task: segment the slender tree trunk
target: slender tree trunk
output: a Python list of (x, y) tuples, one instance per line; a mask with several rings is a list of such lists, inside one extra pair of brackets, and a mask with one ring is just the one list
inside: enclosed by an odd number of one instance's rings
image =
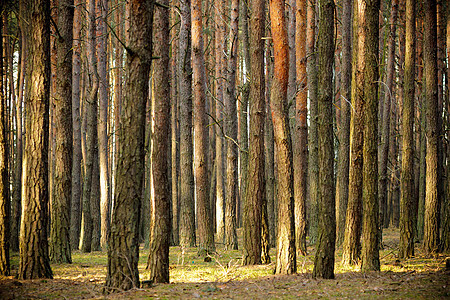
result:
[(56, 100), (54, 104), (56, 137), (58, 141), (55, 151), (56, 160), (55, 164), (54, 195), (52, 206), (52, 215), (50, 243), (50, 257), (53, 262), (62, 263), (72, 263), (69, 230), (70, 232), (70, 210), (72, 179), (72, 141), (73, 137), (72, 128), (72, 77), (66, 74), (72, 74), (72, 50), (73, 28), (73, 0), (64, 1), (60, 0), (58, 12), (58, 26), (60, 36), (57, 36), (57, 50), (58, 56), (56, 80), (57, 80)]
[(320, 5), (321, 17), (319, 23), (318, 56), (319, 57), (318, 96), (318, 115), (319, 165), (319, 190), (318, 213), (319, 217), (318, 228), (318, 244), (314, 263), (313, 276), (326, 279), (330, 279), (334, 278), (334, 261), (336, 230), (335, 205), (334, 171), (333, 162), (334, 158), (333, 123), (332, 113), (333, 99), (333, 82), (332, 78), (334, 59), (334, 14), (335, 6), (333, 1), (329, 0), (319, 0)]
[(229, 39), (227, 75), (227, 86), (224, 97), (227, 115), (226, 132), (229, 139), (227, 143), (227, 181), (225, 213), (225, 249), (238, 249), (236, 216), (237, 188), (237, 171), (238, 164), (237, 143), (237, 122), (236, 99), (236, 94), (235, 90), (236, 82), (237, 53), (238, 43), (239, 5), (239, 0), (233, 0), (231, 3), (231, 25)]
[(438, 252), (439, 238), (439, 213), (438, 190), (438, 118), (437, 71), (437, 65), (436, 50), (437, 46), (436, 33), (436, 0), (424, 0), (424, 59), (426, 87), (426, 135), (427, 139), (426, 166), (426, 186), (425, 207), (424, 230), (424, 250), (426, 254), (432, 254)]
[(350, 156), (349, 179), (349, 193), (344, 236), (342, 265), (355, 265), (359, 262), (361, 251), (360, 236), (361, 238), (362, 200), (363, 159), (362, 155), (363, 141), (363, 88), (362, 90), (364, 76), (363, 72), (365, 63), (364, 52), (365, 37), (363, 31), (364, 21), (358, 9), (363, 3), (359, 0), (354, 2), (353, 13), (353, 32), (352, 67), (351, 96), (352, 110), (350, 124)]
[(211, 224), (212, 219), (209, 202), (209, 179), (207, 175), (208, 166), (207, 165), (207, 144), (206, 109), (206, 97), (205, 90), (206, 84), (203, 48), (202, 19), (201, 4), (201, 0), (194, 0), (191, 2), (192, 20), (191, 28), (192, 32), (192, 55), (193, 77), (194, 115), (194, 123), (195, 141), (194, 145), (195, 157), (195, 169), (196, 195), (198, 218), (198, 227), (199, 247), (200, 251), (206, 251), (206, 253), (211, 253), (215, 251), (214, 239), (214, 235)]
[(309, 93), (310, 107), (310, 129), (308, 137), (309, 153), (309, 162), (308, 166), (309, 178), (309, 194), (310, 206), (309, 222), (310, 242), (315, 243), (317, 239), (318, 214), (317, 210), (318, 192), (318, 182), (319, 178), (318, 167), (318, 149), (317, 108), (317, 89), (318, 79), (316, 62), (317, 62), (315, 41), (316, 37), (316, 18), (315, 14), (316, 6), (316, 0), (310, 0), (307, 9), (307, 63), (307, 69), (308, 75), (307, 84)]
[(352, 68), (352, 55), (351, 51), (352, 47), (352, 27), (351, 25), (353, 0), (344, 0), (342, 4), (343, 5), (342, 16), (342, 48), (341, 71), (340, 101), (341, 105), (340, 116), (340, 127), (338, 132), (339, 140), (339, 144), (337, 170), (336, 193), (337, 209), (336, 213), (337, 229), (337, 236), (336, 241), (337, 245), (341, 245), (344, 240), (346, 217), (348, 202), (349, 189), (350, 141), (351, 92)]
[(244, 216), (244, 250), (243, 265), (251, 265), (261, 263), (261, 222), (262, 214), (261, 207), (265, 193), (264, 166), (265, 162), (264, 157), (264, 126), (265, 112), (264, 93), (265, 89), (264, 76), (264, 42), (262, 38), (265, 26), (265, 0), (250, 0), (250, 4), (249, 8), (252, 13), (250, 19), (250, 66), (251, 70), (250, 75), (251, 79), (250, 83), (249, 108), (250, 125), (248, 177)]
[[(154, 23), (155, 36), (154, 51), (154, 55), (160, 57), (155, 63), (154, 68), (154, 109), (154, 125), (152, 163), (154, 198), (151, 221), (150, 242), (150, 249), (147, 266), (151, 273), (150, 280), (156, 283), (169, 283), (169, 244), (171, 227), (170, 210), (171, 196), (169, 192), (169, 170), (168, 165), (170, 116), (170, 102), (166, 100), (170, 97), (169, 74), (169, 10), (161, 7), (156, 7)], [(169, 0), (162, 0), (160, 4), (169, 6)]]
[[(306, 17), (307, 1), (303, 0), (298, 0), (296, 4), (296, 44), (295, 48), (296, 56), (296, 74), (298, 90), (296, 97), (296, 125), (294, 130), (296, 145), (294, 148), (294, 190), (295, 223), (296, 249), (300, 255), (307, 255), (306, 239), (307, 231), (306, 209), (307, 193), (307, 185), (308, 163), (307, 159), (308, 151), (307, 104), (307, 75), (306, 64), (307, 60), (306, 49), (306, 36), (307, 22)], [(294, 67), (291, 63), (292, 69)]]
[(415, 0), (407, 0), (405, 16), (406, 18), (406, 36), (405, 63), (404, 94), (402, 120), (403, 132), (402, 149), (403, 153), (402, 158), (401, 184), (400, 207), (400, 234), (399, 257), (406, 258), (414, 256), (414, 220), (413, 216), (414, 212), (413, 199), (414, 201), (414, 147), (414, 133), (413, 129), (414, 123), (415, 69)]
[(144, 175), (145, 146), (144, 142), (146, 109), (145, 108), (148, 95), (149, 72), (151, 63), (153, 6), (154, 2), (150, 0), (134, 0), (129, 3), (130, 23), (130, 28), (128, 32), (128, 43), (126, 67), (126, 86), (122, 105), (121, 124), (119, 131), (117, 172), (115, 184), (115, 193), (110, 236), (108, 243), (108, 262), (106, 284), (107, 291), (127, 290), (140, 285), (138, 270), (139, 248), (139, 231), (142, 190)]
[(276, 274), (292, 274), (296, 272), (295, 226), (294, 225), (294, 207), (293, 166), (292, 145), (290, 133), (287, 103), (287, 93), (289, 73), (289, 50), (285, 14), (284, 1), (280, 0), (270, 0), (270, 14), (272, 34), (274, 46), (274, 74), (271, 92), (271, 99), (272, 119), (274, 130), (274, 137), (275, 141), (278, 178), (278, 224), (277, 247), (277, 261), (275, 271)]
[(183, 247), (192, 247), (196, 245), (195, 224), (194, 187), (193, 166), (192, 167), (193, 155), (192, 126), (192, 91), (191, 84), (192, 80), (191, 57), (191, 23), (190, 0), (180, 0), (180, 12), (181, 23), (179, 41), (179, 49), (180, 57), (179, 68), (180, 79), (179, 84), (180, 106), (180, 197), (180, 245)]
[(48, 177), (49, 109), (50, 87), (50, 1), (34, 1), (26, 2), (27, 18), (30, 25), (29, 30), (30, 44), (29, 42), (30, 66), (27, 70), (27, 81), (32, 82), (34, 86), (27, 91), (26, 110), (27, 114), (26, 123), (26, 144), (24, 148), (23, 193), (23, 212), (20, 235), (20, 257), (18, 279), (52, 278), (52, 271), (49, 263), (47, 231), (49, 195), (48, 190)]
[[(10, 257), (9, 253), (10, 249), (10, 206), (8, 194), (9, 189), (8, 186), (8, 157), (6, 133), (6, 98), (4, 93), (3, 84), (3, 39), (1, 37), (0, 39), (0, 275), (5, 276), (10, 276)], [(3, 10), (3, 1), (0, 5), (0, 18), (2, 13), (6, 13)], [(3, 22), (0, 22), (0, 37), (2, 36)], [(1, 17), (0, 20), (4, 20)]]
[[(100, 243), (101, 235), (101, 218), (100, 195), (100, 176), (99, 161), (98, 157), (99, 153), (98, 144), (98, 139), (97, 132), (94, 127), (94, 143), (93, 154), (92, 177), (91, 190), (90, 199), (92, 226), (91, 251), (100, 251), (101, 249)], [(95, 115), (95, 119), (94, 124), (97, 124), (97, 116), (98, 114), (96, 109)]]
[(71, 189), (72, 193), (71, 200), (70, 233), (71, 249), (78, 249), (80, 236), (81, 222), (81, 196), (82, 192), (81, 185), (81, 162), (82, 158), (81, 145), (80, 95), (81, 49), (81, 44), (80, 40), (81, 36), (81, 20), (82, 0), (74, 0), (73, 35), (73, 55), (72, 60), (73, 64), (72, 71), (72, 112), (73, 142), (72, 165), (72, 184)]
[(100, 202), (101, 224), (101, 247), (106, 250), (107, 243), (107, 239), (110, 229), (110, 208), (111, 204), (110, 193), (110, 174), (108, 158), (108, 102), (109, 97), (108, 93), (109, 85), (107, 73), (107, 39), (108, 41), (107, 29), (108, 1), (104, 0), (97, 0), (97, 38), (96, 36), (97, 46), (98, 74), (99, 75), (98, 104), (99, 113), (97, 126), (98, 136), (98, 154), (100, 177)]

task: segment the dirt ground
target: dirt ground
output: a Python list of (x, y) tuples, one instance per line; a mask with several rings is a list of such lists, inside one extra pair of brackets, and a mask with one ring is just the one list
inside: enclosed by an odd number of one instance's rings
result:
[[(357, 266), (352, 270), (341, 268), (340, 263), (340, 248), (336, 253), (336, 279), (330, 280), (312, 279), (311, 272), (313, 266), (314, 250), (311, 246), (308, 257), (298, 257), (298, 275), (280, 276), (271, 275), (274, 264), (246, 267), (240, 265), (240, 251), (223, 251), (218, 245), (218, 254), (208, 263), (197, 257), (195, 248), (182, 252), (179, 247), (171, 247), (170, 256), (171, 284), (156, 284), (108, 295), (103, 294), (106, 271), (106, 253), (100, 252), (85, 254), (74, 252), (73, 263), (69, 265), (60, 265), (52, 264), (55, 279), (17, 280), (14, 276), (0, 278), (0, 299), (194, 299), (198, 298), (215, 299), (335, 299), (450, 299), (450, 270), (445, 266), (446, 256), (440, 255), (427, 259), (421, 254), (419, 244), (416, 244), (416, 257), (401, 261), (396, 258), (397, 251), (398, 230), (385, 230), (384, 239), (384, 248), (380, 253), (382, 266), (380, 272), (360, 273)], [(146, 280), (148, 273), (145, 266), (148, 250), (142, 249), (139, 265), (141, 280)], [(12, 273), (17, 273), (18, 255), (12, 253)], [(275, 255), (275, 249), (271, 249), (271, 255)]]

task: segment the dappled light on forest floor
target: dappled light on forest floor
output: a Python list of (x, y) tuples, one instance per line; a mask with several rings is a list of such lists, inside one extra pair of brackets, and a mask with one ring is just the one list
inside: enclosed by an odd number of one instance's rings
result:
[[(314, 247), (308, 246), (309, 256), (298, 256), (298, 274), (290, 276), (273, 276), (275, 253), (275, 248), (270, 251), (272, 263), (268, 265), (248, 266), (241, 266), (241, 250), (224, 251), (221, 245), (217, 245), (217, 253), (211, 256), (211, 262), (205, 262), (203, 257), (198, 257), (196, 248), (185, 249), (184, 256), (180, 247), (170, 247), (170, 284), (156, 284), (150, 285), (147, 281), (151, 273), (145, 269), (149, 250), (141, 247), (139, 264), (140, 280), (146, 283), (142, 288), (136, 288), (130, 291), (110, 295), (105, 298), (166, 299), (225, 298), (241, 299), (245, 298), (252, 299), (281, 298), (285, 299), (308, 298), (380, 298), (402, 299), (417, 298), (422, 299), (450, 297), (450, 271), (445, 269), (445, 255), (439, 255), (432, 258), (425, 258), (421, 251), (420, 244), (416, 244), (416, 257), (405, 260), (397, 259), (398, 229), (385, 229), (383, 240), (384, 248), (380, 253), (381, 263), (381, 272), (360, 273), (358, 267), (345, 268), (340, 265), (341, 248), (336, 253), (336, 280), (313, 280), (311, 274), (313, 265)], [(52, 264), (55, 279), (51, 280), (44, 279), (27, 281), (17, 280), (12, 277), (0, 278), (0, 299), (85, 299), (105, 297), (102, 292), (106, 276), (107, 252), (95, 252), (88, 254), (74, 251), (72, 264)], [(12, 253), (12, 272), (17, 274), (18, 254)]]

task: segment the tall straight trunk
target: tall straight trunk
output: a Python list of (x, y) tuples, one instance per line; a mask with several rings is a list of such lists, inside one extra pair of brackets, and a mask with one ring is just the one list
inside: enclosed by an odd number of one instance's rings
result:
[(128, 43), (126, 67), (126, 82), (123, 99), (119, 133), (117, 172), (115, 182), (115, 193), (110, 236), (108, 243), (108, 262), (106, 282), (107, 291), (127, 290), (140, 285), (138, 269), (139, 249), (139, 229), (142, 200), (142, 189), (144, 176), (145, 142), (146, 105), (149, 87), (149, 74), (151, 62), (153, 6), (154, 2), (150, 0), (134, 0), (129, 3), (130, 25), (128, 32)]
[(81, 195), (82, 191), (81, 184), (81, 161), (82, 159), (81, 144), (80, 95), (81, 63), (81, 44), (80, 40), (81, 34), (81, 6), (82, 0), (74, 0), (74, 7), (73, 30), (73, 55), (72, 60), (73, 64), (72, 71), (72, 117), (73, 139), (72, 168), (72, 188), (70, 226), (70, 233), (71, 249), (78, 249), (81, 229)]
[(195, 224), (194, 184), (193, 169), (192, 163), (193, 159), (192, 122), (192, 91), (191, 84), (192, 80), (191, 57), (191, 21), (190, 0), (180, 0), (180, 14), (181, 22), (179, 42), (179, 69), (180, 78), (179, 84), (180, 106), (180, 201), (180, 245), (183, 247), (192, 247), (196, 245)]
[[(296, 34), (296, 16), (298, 11), (296, 7), (296, 0), (289, 0), (284, 2), (287, 4), (286, 9), (287, 26), (289, 57), (289, 62), (288, 60), (289, 68), (288, 82), (287, 95), (288, 103), (295, 100), (299, 88), (296, 76), (296, 65), (297, 61), (296, 56), (297, 56), (296, 49), (298, 42)], [(291, 110), (292, 114), (295, 110)]]
[(236, 94), (235, 90), (236, 82), (237, 53), (238, 43), (239, 7), (239, 0), (233, 0), (231, 3), (231, 25), (229, 38), (228, 55), (228, 60), (226, 73), (227, 85), (224, 96), (227, 120), (226, 125), (226, 130), (228, 139), (227, 146), (227, 163), (226, 172), (227, 176), (226, 187), (225, 222), (225, 249), (238, 249), (236, 216), (237, 188), (237, 170), (238, 164), (237, 143), (237, 122), (236, 99)]
[[(307, 197), (308, 149), (307, 106), (307, 73), (306, 64), (307, 60), (306, 45), (306, 37), (307, 21), (306, 17), (307, 4), (307, 0), (298, 0), (296, 3), (296, 25), (295, 36), (296, 44), (295, 48), (296, 56), (296, 61), (295, 65), (297, 82), (298, 89), (296, 97), (296, 125), (294, 130), (296, 145), (294, 148), (294, 191), (295, 229), (296, 249), (300, 255), (307, 255), (306, 239), (307, 231), (306, 208)], [(291, 64), (291, 69), (295, 66)]]
[[(6, 111), (6, 98), (4, 93), (3, 80), (3, 39), (0, 39), (0, 275), (5, 276), (10, 276), (10, 257), (9, 253), (10, 249), (10, 206), (8, 194), (9, 189), (8, 186), (8, 157), (6, 131)], [(3, 22), (0, 22), (0, 37), (2, 37)], [(0, 5), (0, 18), (3, 11), (3, 1)]]
[(244, 216), (244, 250), (243, 265), (251, 265), (261, 263), (261, 223), (262, 214), (261, 207), (265, 193), (264, 166), (265, 162), (264, 155), (264, 128), (265, 110), (264, 93), (265, 89), (264, 74), (264, 42), (262, 39), (264, 33), (265, 23), (265, 0), (250, 0), (249, 8), (252, 13), (250, 17), (250, 66), (251, 70), (249, 74), (251, 78), (250, 84), (249, 107), (250, 128), (249, 135), (249, 157), (247, 187)]
[(383, 95), (384, 102), (382, 105), (382, 114), (383, 118), (381, 120), (381, 146), (378, 150), (379, 164), (379, 172), (378, 176), (379, 180), (378, 184), (380, 211), (380, 235), (382, 232), (384, 216), (387, 209), (387, 190), (388, 176), (387, 171), (388, 163), (389, 143), (391, 108), (391, 103), (395, 98), (394, 86), (395, 64), (396, 29), (398, 5), (398, 0), (393, 0), (391, 6), (390, 27), (386, 75), (387, 76), (386, 83), (386, 89)]
[[(240, 130), (239, 135), (240, 154), (239, 161), (240, 172), (239, 173), (240, 177), (239, 186), (240, 187), (239, 196), (243, 210), (245, 209), (246, 193), (248, 173), (248, 103), (250, 90), (248, 77), (250, 72), (250, 60), (249, 43), (248, 20), (248, 0), (242, 0), (240, 8), (241, 14), (240, 22), (241, 20), (240, 30), (241, 34), (240, 39), (242, 42), (243, 61), (245, 66), (243, 72), (247, 78), (243, 85), (239, 112), (240, 116), (239, 121), (239, 126)], [(239, 223), (242, 224), (243, 222), (242, 218), (245, 212), (240, 215)]]
[(405, 56), (404, 93), (402, 120), (402, 129), (403, 133), (402, 148), (401, 190), (400, 201), (400, 234), (399, 257), (406, 258), (414, 256), (414, 220), (413, 216), (414, 212), (413, 199), (414, 201), (414, 147), (414, 133), (413, 128), (414, 124), (415, 68), (415, 0), (408, 0), (406, 3), (406, 10), (405, 14), (406, 20), (406, 33), (405, 37), (406, 41)]
[(72, 263), (69, 230), (70, 232), (70, 210), (72, 179), (72, 141), (73, 137), (72, 128), (72, 77), (66, 74), (72, 74), (72, 51), (73, 29), (73, 0), (64, 1), (60, 0), (58, 11), (58, 26), (60, 36), (57, 37), (57, 72), (56, 76), (57, 84), (55, 106), (54, 104), (56, 137), (58, 141), (55, 151), (56, 160), (55, 164), (54, 195), (52, 206), (52, 215), (50, 243), (50, 257), (53, 262), (62, 263)]
[(223, 243), (225, 236), (225, 197), (224, 174), (224, 162), (223, 151), (224, 141), (223, 136), (224, 100), (223, 93), (224, 59), (225, 23), (224, 18), (225, 0), (219, 0), (217, 4), (216, 14), (215, 45), (215, 85), (216, 107), (215, 116), (219, 126), (216, 135), (216, 156), (215, 160), (216, 166), (216, 217), (217, 239), (218, 243)]
[(338, 133), (339, 140), (339, 144), (337, 168), (336, 195), (336, 219), (337, 223), (336, 238), (336, 242), (338, 246), (342, 244), (344, 240), (347, 207), (349, 191), (350, 139), (351, 93), (352, 55), (351, 51), (352, 47), (352, 25), (351, 27), (353, 0), (344, 0), (342, 4), (343, 5), (342, 14), (342, 48), (341, 71), (340, 100), (341, 105), (340, 116), (340, 125)]
[[(171, 114), (171, 137), (172, 141), (171, 146), (171, 158), (172, 162), (171, 169), (171, 177), (172, 185), (171, 183), (172, 199), (172, 241), (174, 246), (179, 245), (179, 209), (180, 205), (179, 196), (179, 182), (180, 174), (179, 169), (180, 165), (179, 154), (179, 145), (180, 141), (179, 136), (179, 114), (178, 87), (178, 76), (177, 63), (179, 60), (178, 42), (174, 38), (179, 31), (173, 30), (170, 37), (172, 50), (170, 60), (170, 76), (171, 80), (170, 84)], [(178, 29), (175, 24), (179, 21), (178, 15), (175, 9), (171, 9), (171, 27)]]
[(334, 14), (335, 6), (333, 0), (319, 0), (320, 5), (321, 17), (319, 23), (318, 56), (319, 58), (318, 91), (318, 116), (319, 166), (319, 190), (318, 213), (319, 217), (318, 228), (318, 243), (314, 262), (313, 277), (328, 279), (334, 278), (334, 261), (336, 230), (335, 205), (334, 166), (333, 165), (334, 158), (333, 123), (332, 111), (333, 101), (333, 78), (332, 78), (334, 59)]
[(289, 53), (288, 40), (285, 16), (284, 0), (270, 0), (270, 13), (271, 27), (274, 46), (274, 74), (271, 91), (271, 108), (276, 150), (276, 160), (278, 176), (277, 188), (278, 204), (278, 224), (277, 247), (277, 256), (275, 274), (292, 274), (296, 272), (295, 226), (294, 225), (294, 207), (293, 166), (292, 145), (289, 124), (287, 101), (287, 93), (289, 73)]
[[(99, 154), (98, 143), (98, 139), (97, 132), (94, 128), (94, 140), (93, 157), (92, 174), (92, 178), (90, 200), (90, 208), (92, 224), (91, 250), (92, 251), (100, 251), (101, 225), (101, 220), (100, 197), (100, 174), (98, 154)], [(95, 116), (95, 124), (97, 124), (97, 110)]]
[(49, 197), (48, 186), (49, 105), (50, 91), (50, 1), (35, 1), (25, 2), (26, 8), (26, 19), (29, 23), (29, 35), (30, 39), (28, 52), (30, 56), (29, 67), (27, 71), (27, 81), (32, 82), (34, 88), (29, 87), (27, 91), (26, 110), (27, 115), (24, 153), (23, 186), (23, 213), (20, 234), (20, 257), (18, 275), (18, 279), (52, 278), (52, 271), (49, 263), (47, 230)]
[(366, 22), (364, 28), (366, 38), (365, 45), (364, 96), (364, 130), (363, 159), (364, 163), (363, 168), (363, 225), (362, 262), (361, 271), (380, 271), (378, 219), (379, 217), (378, 180), (377, 179), (378, 171), (377, 144), (378, 136), (378, 57), (379, 35), (379, 20), (378, 16), (380, 0), (367, 0), (364, 16)]
[[(155, 11), (154, 28), (155, 32), (154, 55), (160, 57), (155, 63), (154, 68), (154, 94), (152, 95), (154, 99), (154, 126), (152, 160), (152, 173), (154, 196), (153, 209), (151, 210), (150, 249), (147, 265), (147, 269), (150, 269), (150, 280), (156, 283), (169, 283), (169, 245), (171, 226), (170, 210), (171, 196), (169, 192), (169, 169), (168, 165), (170, 117), (170, 102), (166, 100), (170, 98), (169, 73), (169, 10), (158, 6)], [(169, 0), (163, 0), (159, 3), (163, 5), (169, 5)]]
[(364, 57), (365, 49), (364, 50), (365, 39), (363, 32), (364, 21), (359, 12), (359, 7), (363, 4), (360, 0), (354, 3), (353, 12), (353, 34), (352, 65), (351, 96), (352, 110), (350, 124), (350, 155), (349, 178), (349, 191), (344, 238), (342, 263), (345, 265), (355, 265), (359, 262), (361, 251), (360, 246), (362, 210), (362, 190), (363, 168), (363, 159), (362, 155), (363, 149), (363, 89), (364, 69), (365, 61)]
[(93, 231), (93, 223), (92, 217), (91, 202), (97, 200), (91, 198), (91, 194), (93, 178), (93, 168), (95, 157), (95, 145), (97, 137), (96, 131), (97, 121), (97, 107), (99, 80), (97, 70), (97, 60), (95, 54), (95, 0), (86, 0), (86, 4), (88, 11), (88, 28), (87, 35), (88, 39), (87, 46), (87, 55), (89, 78), (89, 94), (84, 103), (86, 111), (86, 133), (86, 154), (84, 164), (84, 171), (82, 200), (83, 214), (83, 232), (81, 244), (81, 248), (82, 252), (91, 252), (91, 242)]
[(206, 253), (211, 253), (215, 251), (213, 227), (211, 225), (212, 219), (209, 202), (209, 179), (207, 175), (208, 166), (207, 163), (207, 153), (208, 145), (206, 115), (206, 97), (205, 90), (206, 86), (205, 63), (203, 50), (202, 17), (202, 1), (198, 0), (191, 1), (192, 22), (191, 26), (192, 34), (192, 56), (193, 78), (194, 117), (194, 123), (195, 141), (194, 145), (195, 157), (195, 184), (198, 218), (198, 229), (199, 245), (200, 251), (206, 251)]
[(111, 205), (110, 192), (110, 174), (108, 158), (108, 102), (109, 97), (108, 93), (109, 85), (107, 73), (107, 42), (108, 38), (107, 29), (108, 1), (104, 0), (97, 0), (97, 35), (96, 39), (99, 81), (98, 98), (98, 108), (99, 110), (97, 128), (98, 136), (98, 154), (100, 177), (100, 202), (101, 224), (101, 239), (100, 241), (102, 249), (106, 250), (108, 236), (110, 228), (110, 209)]
[(309, 227), (310, 239), (311, 243), (315, 243), (318, 236), (318, 214), (317, 210), (319, 173), (318, 172), (318, 141), (317, 100), (318, 85), (317, 68), (316, 64), (317, 60), (315, 41), (316, 37), (316, 18), (315, 13), (317, 0), (313, 0), (308, 2), (307, 13), (307, 67), (308, 76), (307, 85), (309, 93), (310, 111), (310, 125), (308, 145), (309, 145), (309, 161), (308, 165), (309, 179), (309, 196), (310, 202)]
[(426, 166), (427, 170), (426, 175), (425, 215), (424, 222), (424, 250), (426, 254), (432, 254), (438, 252), (439, 238), (439, 227), (438, 174), (438, 118), (437, 71), (437, 41), (436, 37), (437, 33), (436, 26), (436, 0), (424, 0), (424, 59), (426, 87), (426, 135), (427, 139)]

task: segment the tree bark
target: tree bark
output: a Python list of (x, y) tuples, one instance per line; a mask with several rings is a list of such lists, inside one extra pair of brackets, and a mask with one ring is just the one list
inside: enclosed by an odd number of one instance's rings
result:
[(58, 23), (59, 36), (57, 36), (57, 72), (56, 76), (57, 83), (56, 96), (54, 108), (55, 116), (55, 126), (57, 143), (55, 151), (56, 160), (55, 164), (54, 195), (52, 206), (52, 215), (50, 243), (50, 257), (53, 262), (62, 263), (72, 263), (69, 230), (70, 232), (70, 210), (72, 179), (72, 140), (73, 136), (72, 129), (72, 77), (66, 74), (72, 74), (72, 52), (73, 30), (73, 0), (59, 0)]
[(319, 57), (318, 90), (318, 116), (319, 166), (319, 191), (318, 212), (319, 217), (318, 224), (318, 240), (317, 249), (314, 262), (313, 277), (318, 278), (330, 279), (334, 278), (334, 261), (336, 230), (335, 205), (334, 166), (333, 165), (334, 158), (333, 123), (333, 82), (332, 78), (334, 59), (334, 12), (335, 8), (334, 1), (330, 0), (320, 0), (320, 10), (322, 13), (319, 23), (318, 56)]
[(139, 230), (142, 190), (144, 176), (145, 140), (145, 121), (146, 111), (145, 107), (148, 95), (149, 72), (151, 63), (153, 6), (154, 2), (150, 0), (134, 0), (129, 3), (130, 23), (130, 28), (128, 32), (128, 43), (126, 67), (126, 85), (124, 89), (120, 126), (119, 131), (118, 156), (114, 203), (111, 226), (111, 232), (108, 244), (108, 262), (106, 284), (107, 291), (127, 290), (140, 285), (138, 270), (139, 248)]
[(425, 15), (424, 20), (424, 59), (426, 87), (426, 135), (427, 139), (426, 166), (426, 184), (425, 207), (424, 230), (424, 250), (426, 254), (432, 254), (438, 252), (439, 238), (439, 213), (438, 190), (438, 106), (437, 83), (437, 41), (436, 37), (437, 33), (436, 28), (436, 0), (427, 0), (423, 2)]
[(49, 263), (47, 231), (49, 194), (48, 189), (48, 166), (49, 124), (50, 71), (50, 4), (49, 0), (25, 2), (27, 6), (27, 19), (30, 25), (29, 30), (30, 41), (29, 42), (30, 66), (27, 70), (27, 81), (32, 82), (34, 87), (27, 90), (26, 108), (27, 115), (26, 124), (23, 178), (23, 212), (20, 235), (20, 257), (18, 279), (52, 278), (52, 271)]
[[(294, 133), (296, 137), (297, 145), (294, 148), (294, 197), (295, 221), (296, 249), (300, 255), (307, 255), (306, 237), (307, 233), (306, 206), (307, 198), (308, 150), (307, 105), (307, 72), (306, 68), (307, 62), (306, 43), (307, 17), (306, 13), (307, 7), (307, 0), (297, 0), (296, 5), (296, 44), (295, 48), (296, 56), (296, 74), (298, 91), (296, 97), (296, 124)], [(295, 66), (291, 64), (292, 69)]]
[(402, 148), (401, 192), (400, 199), (400, 234), (399, 257), (404, 258), (408, 258), (414, 256), (414, 227), (415, 227), (413, 214), (414, 186), (414, 130), (413, 132), (414, 120), (415, 72), (415, 0), (407, 0), (405, 16), (406, 18), (406, 34), (405, 63), (404, 92), (402, 120), (402, 129), (403, 133)]
[(278, 180), (277, 184), (278, 188), (277, 194), (278, 198), (278, 224), (277, 247), (277, 256), (275, 274), (292, 274), (296, 272), (296, 255), (295, 240), (294, 207), (293, 166), (292, 145), (289, 124), (287, 101), (287, 93), (289, 73), (289, 49), (285, 15), (284, 1), (280, 0), (270, 0), (270, 16), (272, 33), (272, 37), (274, 45), (274, 74), (271, 91), (271, 108), (276, 150), (276, 161), (278, 176)]
[(261, 209), (263, 198), (265, 196), (264, 163), (264, 126), (265, 112), (264, 93), (265, 89), (264, 76), (264, 42), (262, 39), (264, 33), (265, 23), (265, 0), (251, 0), (249, 8), (252, 13), (250, 17), (250, 52), (250, 66), (251, 70), (250, 74), (251, 80), (250, 82), (249, 109), (250, 124), (248, 176), (244, 218), (244, 247), (243, 264), (248, 265), (261, 264), (261, 223), (262, 213)]
[(195, 157), (195, 181), (198, 223), (199, 251), (206, 251), (206, 253), (211, 253), (215, 252), (214, 235), (211, 224), (212, 219), (209, 202), (209, 179), (207, 175), (208, 166), (207, 165), (207, 139), (206, 106), (206, 97), (205, 90), (206, 84), (203, 48), (202, 19), (202, 13), (201, 9), (202, 5), (200, 0), (194, 0), (191, 2), (192, 22), (191, 26), (192, 34), (192, 55), (193, 77), (194, 115), (194, 123), (195, 141), (194, 145)]
[(226, 171), (227, 177), (225, 213), (225, 249), (238, 250), (236, 210), (237, 195), (237, 170), (238, 165), (237, 144), (237, 122), (236, 99), (236, 94), (235, 90), (236, 82), (237, 53), (238, 43), (239, 7), (239, 0), (233, 0), (231, 3), (231, 25), (229, 38), (228, 55), (228, 63), (226, 72), (227, 86), (224, 97), (227, 117), (226, 130), (228, 139), (227, 146), (227, 169)]
[[(155, 40), (154, 47), (154, 55), (160, 57), (155, 63), (154, 68), (154, 114), (154, 126), (152, 160), (152, 174), (154, 194), (154, 200), (151, 219), (150, 240), (150, 250), (146, 268), (151, 270), (150, 279), (156, 283), (169, 283), (169, 244), (171, 228), (170, 208), (171, 198), (169, 191), (169, 170), (168, 166), (170, 115), (170, 102), (166, 100), (170, 97), (169, 74), (169, 10), (161, 7), (156, 7), (154, 19)], [(169, 0), (162, 0), (160, 4), (169, 6)]]

